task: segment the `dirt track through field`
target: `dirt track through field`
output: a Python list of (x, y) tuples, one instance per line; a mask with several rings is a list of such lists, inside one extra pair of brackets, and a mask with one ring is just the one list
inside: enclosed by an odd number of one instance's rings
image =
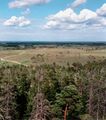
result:
[(20, 63), (21, 62), (11, 60), (7, 60), (3, 58), (1, 58), (1, 61), (8, 62), (16, 64), (22, 65), (27, 67), (28, 65)]
[(24, 51), (22, 52), (17, 55), (12, 55), (6, 56), (2, 58), (0, 58), (1, 61), (8, 62), (16, 64), (23, 65), (27, 67), (29, 65), (23, 64), (20, 62), (12, 60), (9, 60), (9, 58), (16, 57), (20, 55), (22, 55), (26, 52)]

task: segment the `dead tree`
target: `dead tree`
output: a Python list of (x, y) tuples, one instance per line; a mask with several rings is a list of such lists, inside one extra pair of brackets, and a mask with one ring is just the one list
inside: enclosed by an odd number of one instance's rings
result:
[(49, 103), (45, 98), (43, 93), (42, 92), (41, 88), (43, 79), (44, 79), (43, 71), (40, 69), (40, 70), (37, 74), (38, 83), (36, 84), (38, 84), (38, 88), (37, 93), (34, 99), (33, 108), (30, 119), (28, 120), (47, 120), (47, 118), (49, 115), (49, 111), (50, 111), (49, 107)]
[(0, 115), (2, 119), (0, 120), (4, 119), (5, 120), (14, 120), (15, 118), (15, 112), (16, 114), (15, 107), (15, 85), (13, 83), (10, 69), (8, 69), (4, 71), (5, 75), (3, 80), (0, 82), (2, 82), (2, 86), (0, 86), (0, 110), (1, 114), (0, 112), (1, 115)]

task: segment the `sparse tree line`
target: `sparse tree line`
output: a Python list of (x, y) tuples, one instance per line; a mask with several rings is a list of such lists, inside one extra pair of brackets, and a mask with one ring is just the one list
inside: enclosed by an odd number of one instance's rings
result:
[(75, 63), (71, 65), (67, 63), (67, 66), (61, 66), (57, 65), (54, 63), (51, 65), (46, 64), (34, 67), (35, 66), (24, 67), (26, 66), (16, 65), (8, 65), (6, 64), (0, 65), (0, 120), (106, 120), (106, 60), (103, 61), (95, 62), (89, 62), (84, 65), (83, 65), (79, 63)]

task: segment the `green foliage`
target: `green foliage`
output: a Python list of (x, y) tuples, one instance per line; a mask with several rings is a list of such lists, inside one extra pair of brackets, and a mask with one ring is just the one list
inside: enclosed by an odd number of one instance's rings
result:
[[(59, 66), (55, 64), (49, 65), (46, 64), (34, 67), (35, 66), (25, 67), (27, 66), (16, 65), (0, 64), (0, 120), (4, 119), (7, 120), (7, 117), (12, 119), (10, 120), (29, 120), (33, 114), (34, 113), (36, 113), (37, 109), (36, 105), (39, 103), (36, 98), (39, 92), (38, 93), (38, 88), (39, 88), (42, 96), (45, 96), (40, 98), (42, 98), (41, 104), (42, 102), (43, 104), (42, 108), (47, 116), (47, 112), (49, 116), (45, 119), (50, 120), (63, 120), (65, 108), (67, 107), (67, 120), (71, 120), (69, 119), (75, 120), (80, 119), (82, 120), (103, 119), (105, 120), (106, 116), (106, 78), (106, 60), (103, 61), (95, 62), (89, 62), (84, 65), (82, 65), (78, 63), (74, 63), (73, 65), (67, 64), (67, 66)], [(41, 74), (37, 77), (36, 75), (39, 70), (43, 70), (42, 71), (43, 74)], [(43, 76), (42, 80), (40, 80), (41, 75), (42, 77)], [(49, 102), (44, 102), (47, 101)]]
[(89, 114), (85, 114), (80, 116), (81, 120), (93, 120), (92, 116), (89, 115)]
[(68, 116), (66, 117), (71, 116), (78, 116), (78, 115), (80, 112), (82, 105), (81, 101), (80, 100), (80, 95), (78, 95), (78, 92), (76, 86), (72, 85), (70, 85), (65, 87), (63, 88), (65, 89), (61, 90), (61, 93), (57, 93), (56, 96), (56, 100), (54, 105), (53, 106), (53, 110), (56, 115), (57, 113), (56, 117), (57, 115), (59, 118), (63, 117), (63, 112), (65, 108), (66, 104), (68, 107)]

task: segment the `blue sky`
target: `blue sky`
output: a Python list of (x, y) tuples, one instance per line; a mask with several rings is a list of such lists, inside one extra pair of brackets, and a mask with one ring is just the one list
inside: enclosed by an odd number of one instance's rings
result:
[(0, 41), (106, 41), (106, 0), (1, 0), (0, 9)]

